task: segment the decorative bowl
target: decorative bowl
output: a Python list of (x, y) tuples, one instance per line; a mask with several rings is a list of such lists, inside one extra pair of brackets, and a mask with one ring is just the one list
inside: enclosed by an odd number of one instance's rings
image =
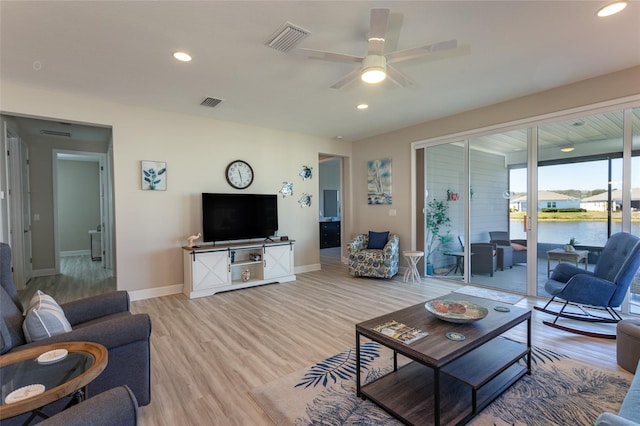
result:
[(436, 317), (447, 322), (460, 323), (467, 323), (479, 320), (487, 316), (489, 312), (487, 308), (477, 304), (461, 300), (456, 300), (436, 299), (425, 303), (425, 308)]

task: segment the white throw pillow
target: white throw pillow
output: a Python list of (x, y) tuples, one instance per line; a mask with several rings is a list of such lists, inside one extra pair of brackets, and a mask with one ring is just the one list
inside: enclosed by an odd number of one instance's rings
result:
[(40, 340), (73, 330), (62, 309), (52, 297), (38, 290), (31, 300), (25, 312), (25, 319), (23, 323), (23, 331), (27, 342), (31, 342)]

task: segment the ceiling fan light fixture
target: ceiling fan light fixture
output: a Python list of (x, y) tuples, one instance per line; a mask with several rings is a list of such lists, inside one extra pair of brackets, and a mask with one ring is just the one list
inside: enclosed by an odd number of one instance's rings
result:
[(182, 51), (177, 51), (173, 53), (173, 57), (179, 61), (184, 62), (188, 62), (192, 60), (192, 59), (191, 55), (186, 52)]
[(599, 17), (605, 17), (613, 15), (621, 11), (626, 8), (628, 4), (628, 0), (617, 0), (607, 4), (599, 9), (595, 14)]
[(362, 69), (361, 78), (364, 82), (371, 84), (378, 83), (382, 81), (386, 78), (386, 59), (384, 56), (376, 55), (369, 55), (363, 59), (362, 65)]

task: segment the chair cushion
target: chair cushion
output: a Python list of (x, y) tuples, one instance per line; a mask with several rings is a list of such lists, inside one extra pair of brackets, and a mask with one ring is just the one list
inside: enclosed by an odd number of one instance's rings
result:
[(388, 241), (389, 231), (383, 232), (379, 232), (369, 231), (368, 238), (368, 244), (367, 249), (383, 249), (387, 242)]
[(31, 342), (40, 340), (73, 330), (62, 309), (52, 297), (39, 290), (34, 295), (28, 305), (24, 322), (23, 323), (23, 330), (27, 342)]
[(527, 247), (517, 243), (510, 243), (510, 244), (514, 251), (526, 251), (527, 249)]

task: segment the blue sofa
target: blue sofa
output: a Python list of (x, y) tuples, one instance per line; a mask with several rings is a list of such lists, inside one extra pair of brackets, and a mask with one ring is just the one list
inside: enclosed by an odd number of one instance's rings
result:
[[(636, 374), (628, 391), (625, 397), (622, 405), (617, 415), (612, 413), (605, 412), (600, 415), (596, 422), (596, 426), (640, 426), (640, 378), (638, 374)], [(640, 362), (638, 366), (636, 371), (640, 371)]]
[[(0, 355), (12, 351), (49, 344), (73, 341), (87, 341), (99, 343), (108, 349), (108, 364), (104, 371), (86, 387), (91, 397), (113, 388), (125, 385), (130, 389), (140, 406), (149, 405), (151, 398), (150, 342), (151, 328), (151, 320), (147, 314), (131, 314), (129, 296), (126, 291), (116, 291), (66, 303), (60, 305), (72, 327), (71, 331), (28, 343), (23, 330), (24, 310), (13, 282), (11, 263), (11, 248), (6, 244), (0, 242)], [(44, 407), (43, 412), (50, 415), (59, 411), (67, 402), (62, 399)], [(10, 426), (14, 424), (22, 424), (29, 415), (25, 414), (1, 421), (3, 426)]]

